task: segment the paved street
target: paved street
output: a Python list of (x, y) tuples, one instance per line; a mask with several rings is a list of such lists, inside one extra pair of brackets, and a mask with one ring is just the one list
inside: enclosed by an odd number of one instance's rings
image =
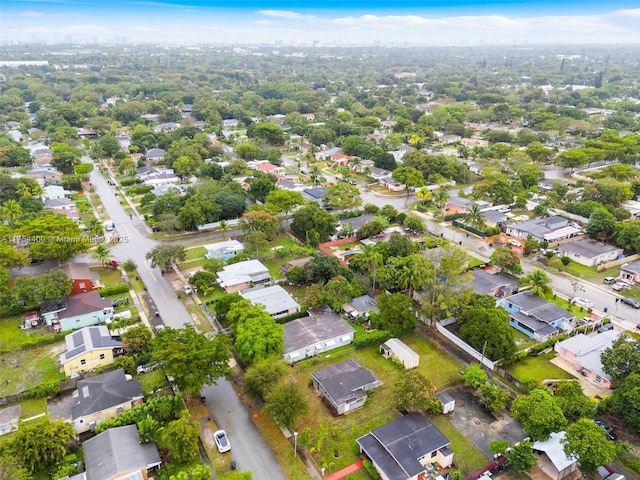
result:
[[(128, 237), (128, 242), (120, 243), (111, 249), (115, 259), (122, 262), (130, 258), (134, 260), (138, 266), (138, 272), (148, 289), (148, 293), (154, 301), (164, 323), (169, 326), (179, 328), (192, 321), (189, 314), (169, 283), (160, 273), (159, 268), (151, 268), (145, 258), (146, 253), (159, 243), (146, 237), (148, 233), (143, 220), (136, 219), (130, 220), (114, 193), (114, 187), (110, 186), (98, 170), (91, 172), (91, 181), (101, 199), (110, 219), (115, 222), (118, 235)], [(237, 463), (238, 470), (248, 470), (253, 472), (253, 478), (257, 480), (286, 480), (272, 452), (252, 422), (245, 407), (237, 396), (231, 384), (222, 377), (215, 386), (207, 386), (203, 391), (207, 398), (207, 406), (218, 426), (228, 432), (232, 444), (233, 456)]]
[(239, 398), (230, 382), (221, 377), (216, 386), (206, 387), (203, 392), (206, 397), (206, 404), (219, 429), (224, 429), (228, 434), (232, 449), (233, 460), (237, 462), (238, 470), (252, 470), (254, 480), (286, 480), (285, 475), (275, 460), (271, 450), (264, 441), (252, 421), (246, 408)]

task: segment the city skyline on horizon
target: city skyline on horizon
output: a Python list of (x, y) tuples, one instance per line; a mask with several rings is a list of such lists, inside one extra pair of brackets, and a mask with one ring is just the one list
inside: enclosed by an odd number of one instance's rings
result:
[(353, 1), (342, 2), (306, 3), (304, 8), (297, 7), (289, 0), (281, 0), (268, 4), (249, 0), (234, 3), (232, 8), (221, 2), (202, 0), (144, 0), (132, 2), (114, 0), (106, 5), (83, 0), (13, 0), (4, 2), (0, 18), (0, 42), (88, 42), (177, 43), (241, 44), (322, 45), (394, 45), (405, 44), (417, 46), (462, 45), (611, 44), (640, 44), (640, 9), (633, 1), (621, 0), (605, 4), (594, 0), (555, 2), (548, 0), (522, 1), (434, 0), (426, 4), (411, 0), (399, 0), (393, 7), (374, 1), (363, 6)]

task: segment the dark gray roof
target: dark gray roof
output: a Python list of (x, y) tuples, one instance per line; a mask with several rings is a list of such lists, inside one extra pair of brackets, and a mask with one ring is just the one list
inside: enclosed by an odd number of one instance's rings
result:
[(531, 292), (523, 292), (504, 299), (505, 301), (517, 306), (522, 312), (533, 316), (546, 323), (550, 323), (563, 318), (569, 319), (574, 317), (574, 314), (558, 306), (539, 297)]
[(446, 392), (440, 392), (435, 395), (443, 404), (451, 403), (449, 402), (455, 401), (455, 400), (451, 395)]
[(520, 324), (524, 325), (534, 332), (542, 336), (547, 336), (552, 335), (557, 332), (557, 329), (548, 323), (544, 322), (533, 316), (528, 316), (518, 312), (508, 314), (514, 319), (517, 320)]
[(424, 471), (425, 467), (419, 462), (418, 458), (449, 445), (450, 441), (427, 419), (421, 414), (413, 412), (373, 430), (368, 434), (356, 440), (370, 459), (383, 470), (389, 480), (406, 480)]
[(77, 384), (78, 396), (72, 408), (72, 418), (74, 419), (94, 413), (129, 402), (134, 399), (144, 397), (141, 388), (139, 381), (127, 381), (123, 369), (117, 369), (94, 377), (90, 377), (80, 381)]
[(382, 383), (371, 371), (365, 368), (353, 359), (348, 359), (343, 361), (312, 372), (311, 375), (324, 389), (336, 405), (341, 405), (366, 395), (364, 388), (372, 384), (381, 385)]
[(618, 250), (622, 252), (620, 248), (600, 242), (596, 240), (588, 238), (564, 244), (558, 247), (559, 252), (571, 252), (590, 258), (603, 254), (613, 252)]
[(482, 211), (482, 215), (486, 222), (487, 221), (498, 223), (504, 222), (506, 218), (504, 213), (502, 213), (497, 210), (488, 210), (483, 212)]
[(150, 158), (155, 158), (162, 157), (164, 156), (166, 152), (164, 149), (157, 148), (153, 148), (145, 152), (145, 157)]
[(328, 307), (320, 307), (320, 308), (308, 310), (309, 316), (300, 318), (284, 324), (285, 331), (284, 335), (285, 347), (284, 353), (290, 353), (315, 344), (319, 342), (326, 341), (344, 335), (350, 334), (355, 331), (350, 325)]
[(340, 225), (344, 225), (350, 223), (351, 223), (354, 229), (358, 229), (368, 221), (374, 218), (374, 215), (370, 214), (366, 214), (355, 217), (340, 219), (339, 222)]
[(349, 303), (350, 306), (360, 313), (371, 312), (379, 312), (379, 309), (377, 307), (377, 303), (375, 299), (368, 295), (362, 295), (351, 300)]
[(328, 191), (327, 189), (319, 187), (315, 188), (308, 188), (303, 190), (302, 194), (305, 199), (309, 200), (313, 200), (317, 201), (323, 199), (327, 195)]
[(136, 424), (119, 427), (111, 428), (84, 442), (83, 447), (86, 469), (86, 480), (103, 480), (112, 477), (117, 474), (143, 469), (148, 469), (159, 465), (161, 461), (155, 442), (140, 443), (139, 433)]
[(519, 284), (517, 280), (511, 278), (504, 274), (500, 273), (493, 274), (481, 269), (472, 271), (473, 279), (471, 282), (474, 292), (481, 295), (493, 294), (495, 289), (499, 288), (505, 292), (510, 293), (517, 290), (519, 288)]
[(622, 270), (633, 273), (640, 273), (640, 261), (637, 261), (626, 264), (621, 265), (621, 270)]
[(450, 197), (447, 201), (446, 203), (450, 205), (462, 208), (464, 208), (471, 205), (472, 203), (473, 202), (465, 198), (459, 197)]

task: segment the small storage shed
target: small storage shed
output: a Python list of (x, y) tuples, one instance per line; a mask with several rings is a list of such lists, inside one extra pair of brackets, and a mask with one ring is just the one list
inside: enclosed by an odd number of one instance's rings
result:
[(442, 414), (447, 414), (451, 412), (455, 409), (455, 400), (452, 396), (445, 392), (436, 393), (436, 397), (440, 400), (443, 406)]
[(384, 342), (380, 347), (380, 352), (384, 358), (392, 358), (401, 362), (407, 370), (418, 367), (419, 363), (419, 355), (412, 350), (400, 340), (396, 338), (392, 338)]

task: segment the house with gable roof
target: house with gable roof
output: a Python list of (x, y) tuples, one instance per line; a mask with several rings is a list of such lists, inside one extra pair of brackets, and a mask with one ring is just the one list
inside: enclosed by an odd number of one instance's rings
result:
[(356, 360), (350, 358), (315, 371), (311, 373), (314, 387), (326, 401), (335, 411), (337, 415), (342, 415), (361, 407), (365, 404), (367, 398), (366, 394), (384, 383), (369, 370), (360, 365)]
[(449, 448), (451, 442), (425, 417), (420, 413), (412, 412), (373, 430), (356, 441), (360, 448), (360, 452), (369, 458), (381, 477), (387, 480), (420, 480), (423, 474), (434, 469), (433, 463), (442, 468), (450, 467), (453, 463), (454, 452)]
[(123, 369), (118, 369), (78, 381), (77, 390), (74, 394), (74, 403), (71, 410), (71, 417), (74, 430), (77, 434), (93, 430), (98, 423), (109, 420), (120, 413), (143, 402), (143, 394), (139, 381), (127, 380)]
[(155, 442), (141, 442), (138, 428), (135, 424), (111, 428), (82, 443), (85, 462), (85, 472), (74, 476), (69, 480), (146, 480), (150, 478), (150, 473), (162, 464)]
[(541, 298), (529, 291), (525, 291), (499, 300), (498, 305), (508, 312), (510, 319), (509, 324), (514, 328), (537, 341), (541, 342), (559, 334), (573, 329), (575, 320), (574, 314), (550, 302)]
[(65, 336), (66, 351), (60, 355), (59, 362), (62, 366), (67, 377), (75, 373), (80, 373), (93, 370), (98, 367), (112, 364), (115, 358), (125, 353), (122, 342), (112, 337), (107, 327), (103, 325), (83, 328)]

